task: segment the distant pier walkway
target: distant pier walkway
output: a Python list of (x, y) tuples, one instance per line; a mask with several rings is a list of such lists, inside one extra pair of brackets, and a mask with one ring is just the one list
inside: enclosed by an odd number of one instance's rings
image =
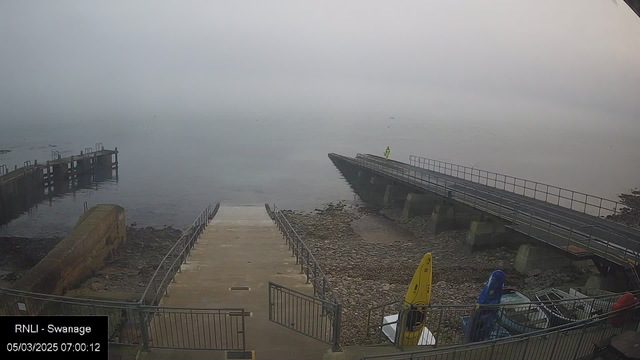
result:
[(365, 171), (375, 177), (378, 182), (390, 181), (418, 191), (437, 195), (454, 203), (461, 204), (505, 222), (514, 231), (554, 247), (578, 259), (592, 259), (598, 264), (629, 269), (640, 265), (640, 231), (611, 221), (601, 217), (619, 211), (619, 204), (605, 199), (526, 180), (413, 156), (409, 164), (368, 154), (359, 154), (354, 158), (331, 153), (328, 157), (341, 166), (347, 165), (355, 170)]

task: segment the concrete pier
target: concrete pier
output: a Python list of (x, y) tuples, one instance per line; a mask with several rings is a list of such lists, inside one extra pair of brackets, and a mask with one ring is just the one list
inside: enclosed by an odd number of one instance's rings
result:
[(0, 225), (7, 223), (44, 199), (45, 196), (67, 192), (71, 189), (81, 188), (83, 184), (99, 181), (111, 177), (111, 171), (116, 169), (116, 177), (118, 170), (118, 148), (114, 150), (101, 150), (69, 157), (63, 158), (56, 154), (52, 154), (53, 160), (48, 161), (44, 164), (27, 161), (21, 169), (16, 167), (14, 171), (8, 172), (6, 166), (0, 166)]
[[(161, 306), (195, 307), (236, 307), (243, 308), (252, 315), (245, 318), (247, 350), (255, 350), (255, 359), (320, 359), (330, 347), (318, 341), (301, 335), (269, 321), (268, 282), (272, 281), (300, 292), (313, 296), (312, 284), (306, 284), (306, 278), (300, 271), (280, 232), (267, 213), (263, 204), (254, 206), (240, 206), (222, 205), (217, 214), (203, 233), (182, 268), (181, 272), (176, 275), (175, 283), (171, 283), (168, 289), (169, 296), (162, 299)], [(223, 359), (221, 352), (199, 351), (202, 357), (188, 357), (195, 359)], [(150, 358), (164, 359), (161, 351), (152, 350)], [(249, 290), (231, 290), (232, 287), (248, 287)]]
[(472, 251), (502, 246), (506, 240), (506, 232), (503, 224), (497, 222), (472, 220), (469, 226), (469, 229), (465, 237), (465, 241), (468, 247)]
[(406, 197), (402, 214), (403, 217), (408, 219), (423, 214), (431, 214), (438, 205), (442, 204), (442, 198), (434, 195), (429, 194), (425, 194), (409, 193)]
[(514, 264), (515, 269), (519, 272), (526, 275), (532, 270), (537, 269), (544, 270), (552, 268), (559, 268), (566, 267), (571, 265), (571, 260), (559, 252), (557, 252), (547, 248), (528, 245), (521, 245), (518, 251)]
[(392, 206), (397, 205), (406, 201), (407, 195), (409, 194), (409, 190), (403, 186), (397, 185), (387, 185), (385, 189), (384, 197), (383, 198), (383, 202), (385, 206)]
[(434, 209), (430, 220), (427, 226), (428, 229), (431, 233), (436, 234), (449, 230), (453, 229), (454, 219), (454, 206), (438, 205)]
[(45, 257), (13, 285), (14, 289), (51, 294), (63, 294), (69, 289), (81, 283), (104, 265), (104, 261), (113, 254), (120, 244), (126, 241), (125, 210), (118, 205), (102, 204), (93, 207), (83, 214), (70, 234), (53, 248)]

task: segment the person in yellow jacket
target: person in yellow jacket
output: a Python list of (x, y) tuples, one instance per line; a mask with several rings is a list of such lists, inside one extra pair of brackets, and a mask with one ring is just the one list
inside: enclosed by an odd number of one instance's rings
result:
[(387, 160), (389, 159), (390, 152), (390, 148), (388, 145), (384, 152), (384, 155)]

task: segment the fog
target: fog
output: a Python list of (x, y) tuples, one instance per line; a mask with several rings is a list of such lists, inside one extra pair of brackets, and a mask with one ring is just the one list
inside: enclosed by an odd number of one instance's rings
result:
[(119, 177), (51, 200), (8, 225), (4, 233), (25, 236), (67, 234), (85, 203), (116, 203), (125, 207), (128, 221), (149, 225), (187, 226), (208, 202), (275, 203), (286, 208), (312, 210), (321, 203), (349, 199), (354, 195), (326, 155), (330, 151), (352, 156), (359, 152), (381, 154), (386, 146), (391, 146), (391, 158), (407, 162), (409, 153), (527, 178), (610, 198), (637, 186), (640, 178), (640, 102), (640, 19), (621, 1), (600, 0), (488, 1), (324, 1), (320, 2), (230, 1), (4, 1), (0, 8), (0, 149), (12, 150), (0, 156), (0, 163), (15, 169), (27, 160), (50, 161), (53, 149), (66, 157), (99, 143), (120, 149)]
[(250, 117), (281, 116), (297, 121), (353, 122), (393, 116), (400, 118), (480, 121), (488, 120), (516, 124), (536, 121), (608, 128), (615, 124), (622, 134), (637, 130), (635, 123), (640, 107), (637, 100), (640, 88), (640, 19), (621, 1), (597, 0), (537, 1), (499, 1), (328, 1), (313, 3), (294, 1), (167, 1), (111, 2), (61, 1), (52, 2), (26, 1), (4, 2), (0, 14), (0, 120), (4, 123), (116, 120), (156, 122), (199, 119), (213, 122), (231, 114)]

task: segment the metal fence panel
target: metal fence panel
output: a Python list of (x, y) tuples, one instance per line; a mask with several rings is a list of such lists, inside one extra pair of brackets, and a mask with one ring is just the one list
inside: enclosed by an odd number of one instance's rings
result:
[(340, 349), (339, 345), (341, 321), (341, 305), (301, 293), (271, 282), (269, 282), (269, 320), (297, 332), (312, 338), (332, 345), (335, 352)]
[(134, 303), (80, 299), (58, 296), (34, 293), (8, 289), (0, 289), (0, 315), (105, 315), (109, 317), (109, 342), (126, 345), (142, 345), (142, 340), (140, 328), (138, 304)]
[(141, 310), (147, 325), (148, 346), (152, 348), (160, 348), (206, 350), (245, 350), (246, 345), (245, 336), (245, 309), (202, 309), (155, 307), (142, 307)]
[(639, 324), (638, 318), (633, 314), (640, 309), (640, 305), (636, 305), (629, 308), (618, 310), (590, 319), (568, 324), (555, 328), (538, 331), (533, 333), (486, 341), (442, 348), (431, 347), (422, 351), (403, 352), (389, 355), (381, 355), (365, 356), (361, 360), (409, 360), (474, 359), (481, 360), (504, 359), (515, 359), (530, 360), (539, 359), (562, 360), (573, 360), (592, 354), (594, 342), (620, 334), (626, 331), (636, 331)]
[[(448, 346), (462, 344), (466, 342), (475, 341), (479, 338), (483, 339), (500, 336), (501, 326), (509, 327), (504, 323), (506, 318), (516, 318), (520, 315), (527, 314), (519, 319), (518, 326), (534, 332), (541, 321), (549, 319), (548, 325), (544, 328), (551, 328), (561, 326), (571, 322), (593, 318), (611, 311), (612, 306), (624, 293), (617, 293), (591, 297), (548, 301), (540, 301), (494, 305), (477, 305), (473, 304), (459, 305), (432, 305), (424, 308), (425, 327), (431, 332), (434, 338), (435, 346)], [(394, 302), (383, 304), (369, 309), (367, 319), (367, 342), (374, 344), (393, 344), (383, 333), (383, 326), (391, 324), (397, 325), (397, 321), (385, 321), (386, 316), (401, 314), (402, 310), (402, 299)], [(471, 320), (475, 314), (479, 317), (495, 316), (495, 324), (499, 325), (490, 329), (482, 328), (482, 323), (473, 324)], [(561, 309), (564, 314), (572, 315), (572, 318), (562, 318), (554, 316), (551, 309)], [(469, 327), (466, 333), (463, 328), (463, 320), (467, 321)], [(640, 291), (634, 291), (633, 296), (640, 296)]]

